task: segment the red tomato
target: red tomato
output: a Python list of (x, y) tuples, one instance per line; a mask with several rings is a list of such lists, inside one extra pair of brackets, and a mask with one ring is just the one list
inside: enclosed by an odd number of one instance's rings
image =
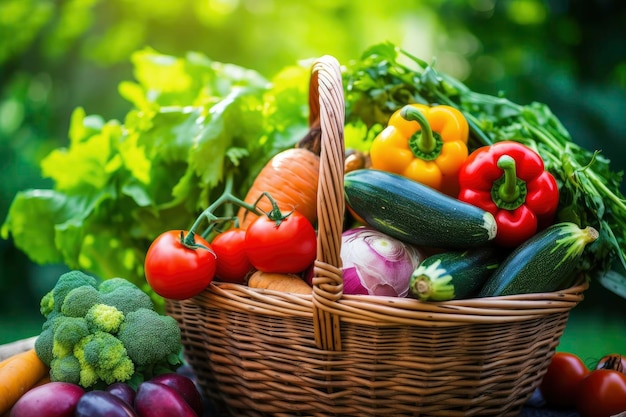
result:
[(245, 251), (252, 265), (257, 269), (265, 272), (288, 273), (298, 273), (304, 270), (315, 260), (317, 247), (316, 232), (308, 219), (298, 212), (294, 211), (282, 220), (277, 221), (271, 219), (266, 215), (258, 217), (247, 229), (245, 241)]
[(237, 228), (233, 228), (225, 231), (219, 234), (212, 240), (211, 245), (217, 257), (216, 273), (216, 277), (223, 281), (237, 283), (243, 283), (246, 276), (253, 268), (245, 252), (244, 246), (246, 233), (245, 229)]
[(580, 382), (576, 404), (577, 411), (584, 417), (610, 417), (626, 411), (626, 375), (614, 370), (602, 369), (598, 369), (593, 371)]
[(195, 245), (201, 245), (193, 248), (184, 245), (181, 241), (181, 233), (188, 233), (180, 230), (171, 230), (163, 233), (153, 241), (147, 252), (145, 260), (145, 273), (147, 282), (157, 294), (165, 298), (180, 300), (190, 298), (198, 294), (212, 282), (216, 268), (216, 257), (207, 241), (199, 236), (194, 235)]
[(552, 407), (574, 407), (577, 394), (577, 387), (584, 377), (589, 374), (589, 370), (579, 357), (571, 353), (561, 352), (555, 352), (541, 383), (540, 388), (541, 393), (547, 404)]

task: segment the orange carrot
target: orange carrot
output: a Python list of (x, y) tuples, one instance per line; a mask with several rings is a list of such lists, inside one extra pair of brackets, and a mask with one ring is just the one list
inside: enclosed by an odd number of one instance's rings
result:
[(300, 276), (293, 274), (289, 274), (266, 272), (256, 270), (248, 279), (248, 286), (254, 288), (265, 289), (302, 294), (311, 294), (312, 289)]
[[(255, 179), (244, 200), (250, 204), (254, 204), (263, 192), (267, 192), (276, 202), (281, 211), (288, 212), (296, 209), (315, 225), (317, 217), (317, 195), (319, 171), (319, 156), (305, 148), (290, 148), (275, 155), (264, 167)], [(246, 229), (253, 220), (257, 218), (256, 214), (241, 208), (238, 213), (238, 219), (241, 228)], [(261, 210), (267, 212), (272, 210), (270, 199), (262, 198), (256, 206)]]
[(36, 384), (48, 374), (48, 368), (39, 358), (32, 348), (28, 350), (14, 355), (4, 360), (0, 365), (0, 415), (4, 413), (13, 406), (22, 395)]

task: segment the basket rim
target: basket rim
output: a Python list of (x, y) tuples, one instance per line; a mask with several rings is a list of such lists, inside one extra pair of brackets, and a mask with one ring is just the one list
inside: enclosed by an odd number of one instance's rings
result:
[[(584, 292), (588, 287), (588, 281), (584, 280), (566, 289), (551, 292), (443, 301), (423, 301), (416, 299), (366, 295), (344, 295), (339, 299), (327, 304), (324, 308), (338, 315), (342, 321), (357, 322), (378, 326), (412, 325), (429, 326), (456, 326), (466, 324), (497, 324), (530, 320), (547, 315), (568, 312), (584, 299)], [(296, 316), (307, 317), (311, 316), (314, 308), (314, 294), (298, 294), (272, 290), (252, 288), (245, 285), (223, 282), (213, 282), (200, 294), (189, 300), (205, 308), (222, 308), (226, 310), (245, 311), (251, 314), (263, 314), (271, 316), (286, 317)]]

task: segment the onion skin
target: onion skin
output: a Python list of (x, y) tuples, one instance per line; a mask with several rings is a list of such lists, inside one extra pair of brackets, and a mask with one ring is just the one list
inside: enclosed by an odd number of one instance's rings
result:
[(10, 417), (74, 417), (78, 402), (85, 393), (84, 389), (77, 385), (70, 383), (57, 381), (41, 385), (26, 392), (15, 404), (10, 412)]
[(148, 381), (144, 381), (138, 387), (134, 405), (139, 417), (198, 417), (196, 413), (177, 390), (167, 385), (155, 382)]
[(134, 404), (134, 399), (136, 395), (135, 391), (129, 384), (122, 382), (116, 382), (106, 387), (105, 391), (106, 391), (121, 399), (131, 406)]
[(341, 258), (343, 265), (344, 294), (353, 295), (370, 295), (400, 297), (407, 297), (409, 290), (409, 280), (414, 270), (425, 257), (421, 250), (415, 246), (403, 242), (367, 226), (363, 226), (346, 230), (342, 236)]
[(99, 390), (94, 390), (84, 394), (78, 402), (75, 411), (74, 417), (137, 417), (133, 407), (124, 400), (110, 392)]
[(183, 398), (194, 410), (198, 416), (203, 416), (203, 401), (200, 393), (191, 379), (183, 375), (176, 373), (167, 373), (155, 376), (149, 381), (156, 383), (166, 385), (176, 390)]

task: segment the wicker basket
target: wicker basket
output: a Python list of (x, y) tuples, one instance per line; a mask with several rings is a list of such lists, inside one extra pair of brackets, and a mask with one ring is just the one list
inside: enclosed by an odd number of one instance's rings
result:
[(244, 285), (213, 283), (200, 295), (185, 301), (167, 300), (167, 312), (178, 320), (182, 333), (185, 356), (197, 376), (205, 395), (214, 401), (222, 416), (516, 416), (539, 383), (561, 337), (570, 311), (583, 298), (584, 284), (559, 292), (429, 303), (408, 299), (342, 295), (340, 248), (344, 210), (343, 189), (343, 144), (344, 98), (339, 64), (333, 57), (323, 56), (314, 63), (310, 84), (310, 121), (321, 123), (322, 139), (318, 203), (318, 257), (315, 263), (313, 295), (300, 295), (250, 288)]

